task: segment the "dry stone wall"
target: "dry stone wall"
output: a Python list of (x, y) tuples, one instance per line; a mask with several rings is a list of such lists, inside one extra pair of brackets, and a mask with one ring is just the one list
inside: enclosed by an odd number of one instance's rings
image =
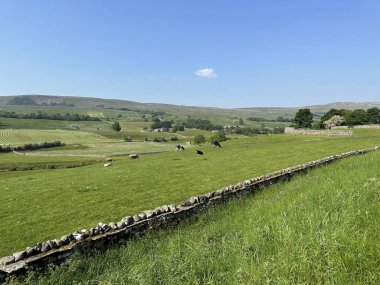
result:
[(84, 229), (61, 237), (56, 239), (46, 241), (27, 248), (23, 251), (17, 252), (10, 256), (0, 258), (0, 281), (5, 282), (11, 275), (21, 275), (29, 270), (45, 268), (48, 264), (57, 264), (73, 258), (79, 254), (88, 253), (94, 250), (104, 249), (111, 244), (117, 244), (128, 241), (132, 238), (141, 236), (149, 232), (163, 228), (175, 226), (182, 220), (188, 220), (194, 218), (202, 212), (215, 205), (225, 203), (230, 200), (240, 197), (246, 194), (253, 193), (268, 186), (283, 180), (287, 180), (295, 175), (326, 164), (342, 158), (360, 154), (364, 154), (375, 150), (380, 149), (380, 146), (376, 147), (352, 151), (327, 157), (314, 161), (288, 168), (250, 179), (244, 181), (235, 185), (231, 185), (199, 196), (192, 197), (178, 205), (165, 205), (131, 216), (127, 216), (116, 222), (112, 222), (108, 224), (100, 223), (90, 229)]
[(370, 125), (358, 125), (352, 127), (354, 128), (380, 128), (380, 124), (374, 124)]
[(289, 134), (306, 135), (316, 135), (335, 136), (352, 136), (352, 131), (350, 130), (324, 130), (304, 129), (297, 129), (290, 127), (286, 127), (284, 131), (285, 134)]

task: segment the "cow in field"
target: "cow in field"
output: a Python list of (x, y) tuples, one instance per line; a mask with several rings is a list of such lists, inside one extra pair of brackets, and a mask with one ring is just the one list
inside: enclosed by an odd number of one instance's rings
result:
[(203, 151), (199, 150), (196, 150), (196, 154), (199, 155), (203, 155), (204, 154)]
[(220, 148), (221, 148), (221, 146), (219, 142), (220, 141), (215, 140), (214, 139), (211, 143), (213, 147)]
[(176, 145), (176, 151), (181, 150), (185, 150), (184, 146), (182, 145)]

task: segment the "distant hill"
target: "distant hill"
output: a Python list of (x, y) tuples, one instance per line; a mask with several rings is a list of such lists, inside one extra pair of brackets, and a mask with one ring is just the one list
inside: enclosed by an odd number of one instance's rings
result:
[(380, 109), (380, 102), (334, 102), (336, 103), (331, 103), (327, 104), (319, 105), (306, 106), (306, 108), (311, 108), (309, 109), (313, 112), (326, 112), (331, 109), (333, 108), (338, 109), (344, 109), (349, 110), (362, 109), (366, 110), (373, 107), (376, 107)]
[[(126, 111), (159, 111), (175, 115), (181, 117), (194, 116), (203, 118), (219, 120), (224, 118), (229, 120), (239, 118), (257, 117), (269, 119), (275, 119), (279, 116), (287, 118), (293, 118), (295, 114), (300, 107), (264, 107), (238, 108), (234, 109), (176, 105), (171, 104), (149, 103), (142, 103), (125, 100), (82, 97), (42, 95), (31, 95), (5, 96), (0, 96), (0, 109), (21, 112), (33, 112), (43, 107), (48, 109), (61, 108), (60, 111), (67, 112), (74, 110), (109, 112)], [(367, 109), (372, 107), (376, 107), (380, 108), (380, 102), (338, 102), (320, 105), (305, 106), (315, 113), (326, 113), (330, 108), (343, 109)]]

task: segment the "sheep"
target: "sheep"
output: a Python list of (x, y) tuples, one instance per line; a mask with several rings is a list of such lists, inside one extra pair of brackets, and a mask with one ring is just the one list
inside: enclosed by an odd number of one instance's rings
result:
[(128, 156), (132, 159), (137, 159), (139, 157), (138, 154), (131, 154)]
[(112, 165), (112, 162), (107, 162), (109, 163), (105, 163), (104, 166), (104, 167), (108, 167)]
[(108, 162), (112, 162), (114, 160), (111, 158), (106, 158), (107, 163)]

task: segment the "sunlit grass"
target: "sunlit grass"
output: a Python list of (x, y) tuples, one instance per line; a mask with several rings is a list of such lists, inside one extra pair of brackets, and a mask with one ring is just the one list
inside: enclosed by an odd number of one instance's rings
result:
[(296, 177), (291, 181), (278, 184), (249, 197), (232, 202), (224, 206), (219, 206), (202, 215), (196, 222), (185, 222), (177, 230), (169, 229), (154, 233), (145, 238), (130, 242), (127, 246), (111, 249), (104, 253), (74, 261), (68, 268), (60, 267), (41, 279), (36, 280), (32, 273), (25, 284), (379, 284), (380, 280), (379, 266), (380, 250), (378, 244), (380, 233), (380, 152), (360, 156), (348, 158)]
[(201, 194), (269, 172), (349, 150), (375, 146), (379, 143), (379, 134), (371, 136), (364, 132), (356, 137), (346, 138), (324, 138), (300, 136), (259, 136), (243, 139), (233, 139), (224, 143), (222, 149), (213, 149), (207, 144), (199, 148), (205, 152), (205, 156), (196, 156), (193, 148), (180, 152), (171, 151), (159, 154), (141, 156), (138, 160), (123, 159), (115, 161), (111, 168), (105, 168), (99, 164), (73, 169), (28, 171), (0, 173), (1, 184), (0, 191), (1, 200), (0, 225), (2, 232), (0, 236), (0, 255), (5, 255), (42, 241), (84, 228), (89, 228), (101, 221), (106, 222), (115, 221), (128, 214), (133, 214), (165, 204), (177, 203), (194, 195)]

